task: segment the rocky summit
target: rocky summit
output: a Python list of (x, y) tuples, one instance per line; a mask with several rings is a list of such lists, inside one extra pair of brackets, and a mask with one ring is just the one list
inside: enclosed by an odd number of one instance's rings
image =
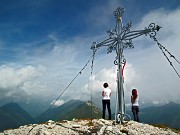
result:
[(134, 121), (128, 121), (123, 124), (117, 124), (110, 120), (98, 119), (92, 119), (94, 120), (88, 119), (72, 119), (74, 120), (70, 121), (65, 120), (57, 122), (50, 120), (48, 122), (40, 124), (33, 124), (22, 126), (17, 129), (13, 129), (5, 130), (4, 132), (0, 133), (0, 135), (94, 135), (144, 135), (180, 135), (180, 133), (173, 132), (171, 129), (165, 128), (160, 128), (149, 125), (148, 124), (138, 123)]

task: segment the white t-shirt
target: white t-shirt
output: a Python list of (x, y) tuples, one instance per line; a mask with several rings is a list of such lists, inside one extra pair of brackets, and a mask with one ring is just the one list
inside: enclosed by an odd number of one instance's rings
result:
[(107, 88), (104, 88), (103, 93), (104, 91), (105, 96), (103, 96), (103, 100), (110, 100), (110, 98), (111, 88), (110, 90), (107, 86)]
[(132, 105), (133, 106), (139, 106), (139, 102), (138, 104), (139, 98), (139, 94), (138, 96)]

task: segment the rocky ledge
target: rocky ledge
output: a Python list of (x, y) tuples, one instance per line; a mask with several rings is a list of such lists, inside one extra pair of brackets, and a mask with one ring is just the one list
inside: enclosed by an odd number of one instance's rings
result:
[(64, 120), (59, 122), (57, 122), (50, 120), (48, 122), (40, 124), (34, 124), (22, 126), (17, 129), (15, 129), (5, 130), (4, 132), (0, 133), (0, 135), (80, 135), (107, 135), (180, 135), (180, 133), (173, 132), (171, 129), (165, 128), (160, 128), (152, 126), (147, 124), (139, 123), (132, 121), (128, 121), (123, 124), (117, 124), (112, 121), (108, 120), (100, 119), (87, 120), (83, 119), (75, 119), (71, 121)]

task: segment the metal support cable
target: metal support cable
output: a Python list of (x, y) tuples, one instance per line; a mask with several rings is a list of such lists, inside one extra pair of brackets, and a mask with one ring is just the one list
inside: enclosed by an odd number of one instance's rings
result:
[[(170, 53), (164, 46), (163, 48), (164, 50), (169, 53), (170, 57), (174, 58), (179, 65), (180, 63), (180, 61), (177, 60), (175, 56)], [(162, 45), (161, 44), (161, 46), (162, 46)]]
[(175, 57), (173, 58), (177, 61), (176, 62), (180, 64), (180, 60), (179, 62)]
[(180, 64), (180, 63), (176, 58), (176, 57), (169, 52), (166, 48), (159, 43), (159, 44), (170, 56), (171, 57), (175, 59), (178, 64)]
[[(52, 107), (63, 94), (75, 80), (82, 72), (87, 66), (91, 60), (92, 58), (92, 64), (94, 59), (94, 58), (96, 50), (93, 52), (93, 55), (91, 57), (84, 66), (72, 80), (67, 86), (56, 99), (51, 105), (47, 111), (51, 109)], [(34, 127), (30, 129), (27, 135), (31, 134), (30, 133), (34, 128)], [(91, 66), (91, 68), (92, 68), (92, 67)], [(91, 72), (92, 74), (92, 71)]]
[[(92, 82), (93, 68), (95, 55), (96, 50), (93, 50), (92, 60), (91, 67), (91, 78), (90, 82), (91, 80), (91, 84), (92, 86)], [(92, 90), (93, 88), (91, 86), (91, 125), (92, 123)]]
[(92, 59), (91, 72), (91, 76), (93, 73), (93, 68), (94, 64), (95, 54), (96, 50), (93, 50)]
[(86, 67), (92, 58), (94, 58), (94, 52), (93, 54), (86, 64), (84, 66), (79, 72), (72, 80), (67, 86), (61, 93), (57, 98), (52, 104), (48, 110), (50, 110), (52, 107), (63, 94), (75, 80), (82, 72)]
[(168, 57), (165, 52), (167, 52), (170, 56), (170, 57), (174, 58), (180, 65), (180, 63), (175, 57), (175, 56), (170, 53), (164, 46), (159, 43), (155, 36), (151, 37), (157, 44), (160, 49), (168, 61), (169, 63), (172, 67), (180, 79), (180, 74), (178, 73), (176, 69), (173, 65), (169, 58)]

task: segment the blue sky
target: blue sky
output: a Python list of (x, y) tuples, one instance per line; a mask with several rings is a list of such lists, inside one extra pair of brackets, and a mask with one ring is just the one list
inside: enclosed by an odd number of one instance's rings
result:
[[(106, 30), (115, 28), (115, 19), (112, 13), (119, 5), (126, 9), (123, 16), (123, 25), (132, 21), (132, 30), (143, 29), (153, 22), (163, 27), (157, 34), (158, 40), (180, 60), (179, 50), (180, 48), (179, 43), (180, 5), (179, 0), (153, 0), (149, 1), (139, 0), (86, 0), (33, 0), (29, 1), (25, 0), (0, 0), (0, 91), (1, 95), (0, 100), (2, 105), (8, 102), (18, 102), (28, 110), (28, 107), (34, 107), (34, 104), (47, 107), (53, 102), (61, 92), (88, 61), (92, 54), (90, 47), (94, 41), (100, 42), (108, 37)], [(137, 88), (142, 98), (140, 98), (142, 107), (148, 104), (162, 104), (171, 101), (180, 103), (179, 98), (180, 94), (179, 87), (179, 79), (176, 75), (159, 49), (155, 44), (148, 36), (144, 36), (135, 40), (134, 43), (135, 49), (124, 50), (125, 56), (127, 60), (127, 65), (125, 69), (125, 96), (127, 107), (130, 103), (129, 98), (132, 88)], [(57, 103), (61, 104), (70, 99), (77, 99), (90, 100), (90, 94), (89, 89), (93, 89), (94, 96), (93, 98), (94, 102), (99, 101), (103, 82), (109, 82), (115, 96), (116, 82), (116, 68), (113, 63), (116, 55), (115, 52), (107, 55), (106, 47), (98, 50), (95, 60), (93, 76), (94, 80), (92, 84), (89, 83), (90, 71), (90, 64), (67, 91)], [(180, 72), (180, 65), (174, 65)]]
[[(23, 56), (19, 55), (19, 50), (26, 50), (27, 55), (32, 55), (38, 49), (43, 47), (46, 43), (46, 51), (53, 48), (53, 45), (47, 45), (48, 43), (53, 44), (48, 35), (52, 34), (56, 35), (58, 39), (65, 39), (61, 42), (65, 42), (71, 40), (76, 37), (83, 37), (94, 36), (103, 32), (114, 24), (109, 22), (113, 20), (112, 12), (116, 7), (116, 3), (123, 6), (127, 10), (125, 13), (124, 21), (128, 22), (133, 20), (133, 23), (138, 23), (141, 19), (142, 16), (152, 10), (160, 8), (164, 8), (167, 10), (175, 9), (179, 5), (177, 0), (172, 0), (169, 4), (169, 0), (163, 0), (147, 2), (142, 0), (138, 1), (128, 0), (121, 1), (115, 0), (111, 1), (105, 0), (94, 1), (96, 0), (87, 1), (77, 0), (76, 1), (70, 0), (39, 0), (38, 2), (34, 0), (29, 1), (21, 0), (0, 0), (0, 13), (1, 19), (0, 17), (1, 30), (0, 35), (2, 44), (1, 47), (1, 63), (8, 61), (19, 61), (17, 60)], [(106, 14), (107, 20), (103, 20)], [(108, 8), (109, 12), (105, 9)], [(105, 14), (102, 13), (106, 11)], [(111, 3), (111, 5), (107, 4)]]

